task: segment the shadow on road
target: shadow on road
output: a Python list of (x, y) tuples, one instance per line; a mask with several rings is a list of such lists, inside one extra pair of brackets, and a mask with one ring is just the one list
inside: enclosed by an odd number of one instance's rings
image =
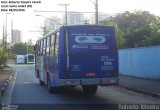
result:
[(83, 104), (106, 104), (109, 102), (106, 102), (106, 98), (103, 97), (98, 95), (99, 94), (89, 95), (84, 94), (82, 89), (79, 85), (78, 87), (64, 87), (60, 88), (60, 90), (58, 92), (54, 93), (51, 94), (56, 95), (57, 95), (61, 97), (62, 98), (64, 98), (68, 100), (72, 100), (74, 102), (72, 103), (76, 103), (74, 101), (75, 99), (77, 103), (78, 102), (77, 104), (80, 104), (78, 103)]

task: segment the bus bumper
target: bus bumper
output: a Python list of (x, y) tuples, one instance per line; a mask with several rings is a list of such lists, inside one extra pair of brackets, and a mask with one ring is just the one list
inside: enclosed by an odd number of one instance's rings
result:
[(105, 86), (114, 85), (118, 85), (119, 81), (119, 78), (117, 77), (115, 78), (99, 78), (85, 79), (59, 79), (55, 80), (54, 85), (55, 86), (57, 87), (62, 86), (73, 86), (76, 85), (74, 86), (78, 85), (76, 86), (81, 85), (94, 85)]

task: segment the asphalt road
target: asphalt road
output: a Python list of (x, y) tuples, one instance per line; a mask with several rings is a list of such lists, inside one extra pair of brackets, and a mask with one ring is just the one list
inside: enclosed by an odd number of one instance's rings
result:
[[(17, 71), (16, 74), (15, 80), (12, 81), (15, 83), (11, 83), (11, 87), (10, 85), (7, 90), (8, 90), (4, 96), (2, 103), (4, 104), (9, 102), (13, 105), (18, 103), (19, 109), (16, 110), (33, 110), (31, 109), (38, 110), (45, 110), (43, 109), (52, 110), (54, 104), (54, 106), (55, 110), (58, 110), (58, 108), (62, 110), (80, 110), (86, 108), (86, 110), (88, 110), (88, 105), (93, 110), (97, 110), (97, 103), (101, 108), (101, 104), (105, 105), (106, 108), (106, 104), (160, 104), (160, 99), (156, 98), (130, 91), (127, 90), (116, 86), (115, 88), (114, 86), (108, 87), (98, 87), (98, 90), (96, 95), (92, 96), (87, 96), (82, 94), (82, 89), (81, 87), (69, 88), (64, 88), (60, 93), (52, 94), (49, 93), (46, 86), (40, 86), (38, 81), (35, 77), (34, 69), (34, 65), (13, 65), (12, 67)], [(69, 109), (66, 108), (68, 107)]]
[(82, 94), (82, 90), (81, 87), (69, 88), (64, 88), (60, 93), (52, 94), (49, 93), (46, 86), (40, 86), (38, 81), (39, 80), (35, 78), (34, 67), (34, 65), (13, 65), (13, 67), (17, 72), (17, 74), (13, 92), (12, 91), (11, 103), (14, 104), (140, 104), (148, 104), (146, 103), (153, 104), (158, 104), (160, 103), (160, 99), (159, 99), (145, 95), (126, 90), (119, 87), (98, 87), (98, 90), (96, 95), (94, 96), (86, 96)]

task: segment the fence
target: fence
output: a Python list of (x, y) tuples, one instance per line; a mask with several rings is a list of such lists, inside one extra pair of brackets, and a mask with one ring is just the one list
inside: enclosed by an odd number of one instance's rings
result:
[(156, 79), (160, 79), (160, 46), (152, 46), (150, 47), (133, 48), (127, 49), (120, 49), (119, 52), (119, 70), (121, 74), (130, 76), (134, 76), (143, 78)]

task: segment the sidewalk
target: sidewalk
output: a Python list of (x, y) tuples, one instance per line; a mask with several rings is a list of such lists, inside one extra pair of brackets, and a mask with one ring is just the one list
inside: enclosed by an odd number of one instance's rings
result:
[(7, 66), (5, 67), (2, 68), (4, 69), (0, 70), (0, 96), (3, 95), (6, 88), (12, 78), (12, 72), (13, 72), (12, 68), (11, 68)]
[(138, 92), (149, 95), (160, 98), (160, 80), (153, 80), (140, 78), (127, 76), (121, 75), (120, 74), (119, 86), (124, 88)]

